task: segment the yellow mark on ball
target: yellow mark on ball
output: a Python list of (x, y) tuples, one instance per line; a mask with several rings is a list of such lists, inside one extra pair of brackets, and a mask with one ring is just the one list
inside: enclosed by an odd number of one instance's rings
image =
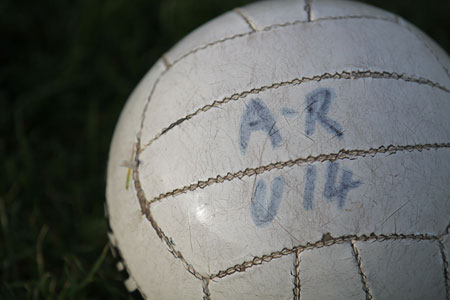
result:
[(127, 173), (125, 186), (126, 190), (128, 190), (131, 177), (131, 173), (135, 168), (136, 164), (134, 160), (135, 150), (135, 144), (133, 144), (131, 153), (132, 151), (131, 157), (129, 161), (123, 161), (121, 162), (121, 166), (126, 167), (128, 168)]

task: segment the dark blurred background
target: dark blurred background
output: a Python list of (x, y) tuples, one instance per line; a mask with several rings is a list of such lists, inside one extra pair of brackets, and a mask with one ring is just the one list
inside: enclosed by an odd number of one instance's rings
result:
[[(105, 196), (105, 173), (110, 141), (120, 112), (128, 96), (139, 80), (159, 57), (186, 34), (206, 21), (232, 8), (251, 2), (246, 0), (104, 0), (46, 0), (34, 1), (0, 0), (0, 260), (0, 299), (130, 299), (115, 268), (115, 262), (107, 248), (106, 224), (103, 211)], [(397, 0), (383, 1), (365, 1), (398, 14), (422, 29), (449, 52), (450, 46), (450, 0)]]

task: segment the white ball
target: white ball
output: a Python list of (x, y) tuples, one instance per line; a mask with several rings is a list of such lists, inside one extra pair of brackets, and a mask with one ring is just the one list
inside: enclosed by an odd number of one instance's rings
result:
[(225, 14), (194, 31), (161, 58), (137, 87), (124, 108), (113, 138), (108, 166), (107, 207), (111, 228), (110, 239), (124, 261), (117, 266), (126, 269), (130, 277), (125, 283), (130, 291), (137, 289), (148, 299), (410, 299), (449, 299), (450, 143), (450, 60), (443, 50), (421, 32), (397, 16), (363, 4), (331, 1), (273, 1), (256, 3)]

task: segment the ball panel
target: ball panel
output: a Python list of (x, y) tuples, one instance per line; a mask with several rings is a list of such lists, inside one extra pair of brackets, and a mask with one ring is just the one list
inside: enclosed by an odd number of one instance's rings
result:
[(446, 299), (446, 294), (442, 269), (442, 259), (437, 241), (385, 241), (383, 242), (363, 243), (357, 242), (356, 245), (359, 251), (361, 258), (363, 267), (367, 276), (370, 291), (374, 299)]
[[(128, 269), (136, 282), (137, 282), (141, 293), (150, 299), (201, 299), (202, 295), (201, 281), (192, 276), (185, 268), (180, 260), (175, 258), (168, 250), (166, 246), (160, 239), (146, 218), (141, 213), (137, 199), (128, 198), (121, 198), (123, 202), (120, 211), (116, 211), (110, 207), (110, 216), (113, 226), (114, 233), (118, 241), (117, 245), (120, 249)], [(131, 288), (134, 286), (126, 286)]]
[(231, 38), (237, 35), (241, 35), (252, 31), (243, 18), (234, 12), (228, 12), (206, 23), (195, 30), (179, 42), (165, 54), (168, 61), (171, 64), (179, 60), (188, 53), (197, 49), (202, 48), (209, 44), (225, 39)]
[[(128, 169), (122, 165), (124, 161), (133, 160), (135, 145), (140, 127), (144, 108), (147, 102), (149, 93), (149, 89), (154, 83), (158, 77), (165, 69), (164, 64), (159, 60), (145, 76), (133, 91), (121, 113), (113, 135), (109, 155), (107, 170), (106, 196), (107, 202), (105, 214), (109, 216), (109, 222), (111, 227), (119, 228), (120, 226), (111, 221), (111, 211), (120, 211), (123, 199), (129, 199), (128, 201), (132, 203), (137, 202), (136, 193), (133, 187), (130, 174), (128, 182), (127, 181)], [(114, 235), (111, 242), (116, 245), (116, 236)], [(118, 219), (125, 221), (119, 214)]]
[[(127, 168), (121, 166), (121, 161), (131, 159), (133, 146), (136, 141), (136, 135), (140, 126), (142, 112), (148, 97), (148, 88), (152, 86), (158, 76), (164, 69), (164, 65), (159, 61), (144, 78), (132, 94), (122, 113), (114, 134), (108, 164), (107, 199), (109, 220), (112, 229), (111, 242), (119, 248), (128, 272), (132, 275), (125, 283), (130, 292), (138, 286), (143, 296), (147, 295), (151, 299), (159, 298), (170, 299), (180, 299), (184, 296), (196, 299), (202, 298), (201, 282), (189, 274), (180, 262), (173, 257), (158, 237), (148, 221), (142, 214), (132, 182), (126, 190)], [(173, 290), (176, 284), (180, 289)], [(158, 260), (153, 259), (158, 256)]]
[[(311, 164), (315, 171), (311, 173), (305, 165), (277, 169), (257, 175), (216, 184), (155, 203), (152, 207), (154, 217), (190, 263), (200, 272), (215, 273), (258, 256), (266, 255), (275, 251), (321, 240), (323, 234), (329, 232), (334, 238), (350, 234), (360, 235), (401, 233), (408, 234), (426, 233), (436, 235), (441, 234), (448, 223), (450, 212), (449, 187), (450, 149), (379, 154), (374, 157), (368, 156), (354, 160), (338, 160), (335, 165), (328, 162)], [(270, 203), (278, 200), (272, 194), (273, 184), (280, 176), (284, 181), (278, 207), (272, 208)], [(329, 197), (325, 195), (328, 185), (341, 192)], [(263, 213), (252, 205), (257, 199), (264, 206)], [(360, 185), (349, 187), (350, 183), (359, 181)], [(256, 192), (258, 185), (263, 197)], [(334, 176), (330, 174), (333, 168), (336, 172)]]
[[(423, 77), (446, 86), (450, 86), (450, 81), (434, 57), (423, 55), (428, 53), (423, 43), (415, 38), (404, 28), (385, 21), (352, 19), (327, 21), (320, 23), (305, 23), (261, 32), (214, 46), (188, 56), (175, 65), (161, 78), (152, 98), (148, 112), (149, 116), (144, 124), (143, 143), (147, 143), (163, 130), (176, 122), (183, 121), (188, 114), (202, 114), (197, 111), (216, 100), (229, 99), (232, 95), (271, 85), (278, 82), (290, 81), (296, 78), (311, 77), (322, 74), (363, 69), (367, 70), (403, 73), (416, 77)], [(322, 47), (323, 40), (327, 41), (329, 47)], [(222, 74), (228, 74), (225, 81)], [(319, 41), (316, 36), (322, 36)]]
[[(114, 210), (120, 211), (123, 199), (134, 199), (129, 201), (133, 203), (136, 202), (136, 194), (130, 182), (128, 189), (126, 189), (127, 177), (127, 168), (122, 165), (124, 161), (133, 159), (134, 146), (136, 142), (136, 137), (140, 129), (142, 114), (148, 99), (149, 93), (149, 89), (154, 83), (158, 77), (165, 69), (164, 64), (159, 60), (150, 71), (145, 76), (138, 85), (131, 95), (122, 111), (114, 132), (111, 145), (108, 162), (106, 195), (108, 208)], [(110, 220), (111, 226), (117, 226)], [(111, 215), (110, 210), (106, 214)]]
[(257, 300), (262, 299), (293, 299), (293, 291), (294, 270), (293, 270), (295, 255), (291, 254), (275, 260), (270, 263), (261, 265), (247, 270), (241, 273), (237, 273), (225, 278), (215, 280), (210, 283), (210, 288), (213, 299), (253, 299)]
[[(143, 152), (141, 156), (142, 163), (140, 169), (145, 179), (144, 187), (149, 200), (159, 195), (196, 182), (221, 175), (276, 162), (328, 153), (335, 153), (342, 149), (368, 149), (391, 145), (409, 145), (450, 142), (450, 132), (435, 128), (450, 128), (450, 120), (447, 113), (450, 109), (449, 94), (430, 86), (390, 79), (368, 79), (353, 80), (328, 80), (272, 89), (231, 102), (218, 109), (213, 109), (192, 120), (183, 123), (173, 129)], [(279, 136), (280, 140), (273, 145), (269, 132), (262, 130), (252, 130), (247, 139), (242, 140), (243, 135), (240, 131), (245, 114), (256, 99), (267, 108), (276, 123), (272, 124), (275, 137)], [(326, 116), (340, 126), (343, 133), (340, 137), (322, 122), (316, 121), (313, 125), (314, 132), (308, 135), (307, 122), (315, 111), (307, 112), (308, 100), (321, 91), (330, 91), (330, 105)], [(241, 142), (247, 142), (244, 154)]]
[(301, 299), (358, 299), (362, 300), (366, 299), (366, 295), (362, 288), (361, 277), (350, 243), (346, 243), (318, 249), (308, 250), (301, 253), (300, 269)]
[(275, 24), (282, 24), (309, 20), (307, 14), (304, 8), (305, 6), (305, 1), (285, 1), (285, 3), (280, 1), (275, 1), (265, 1), (248, 5), (239, 9), (251, 22), (256, 28), (256, 30), (262, 30)]

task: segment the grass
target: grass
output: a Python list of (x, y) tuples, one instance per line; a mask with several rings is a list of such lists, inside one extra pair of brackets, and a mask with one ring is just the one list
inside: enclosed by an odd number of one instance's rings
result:
[[(103, 208), (106, 181), (105, 172), (109, 146), (114, 127), (125, 100), (139, 80), (162, 53), (197, 26), (225, 11), (250, 1), (188, 0), (145, 1), (141, 0), (18, 1), (4, 0), (0, 4), (0, 30), (2, 38), (0, 59), (0, 299), (127, 299), (131, 297), (124, 288), (114, 260), (109, 252)], [(450, 6), (448, 1), (377, 1), (370, 2), (400, 14), (427, 32), (449, 52), (450, 46), (449, 34), (450, 22), (447, 16)]]

